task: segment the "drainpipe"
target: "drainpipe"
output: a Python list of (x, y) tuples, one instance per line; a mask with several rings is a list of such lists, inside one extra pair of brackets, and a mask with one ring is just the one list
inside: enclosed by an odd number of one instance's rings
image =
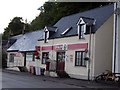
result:
[[(114, 29), (115, 33), (114, 39), (115, 37), (114, 41), (115, 39), (114, 48), (114, 72), (115, 74), (116, 64), (116, 40), (117, 28), (117, 14), (115, 14), (115, 31)], [(117, 1), (116, 3), (116, 9), (117, 7)]]
[(90, 27), (90, 32), (89, 45), (89, 55), (88, 68), (88, 80), (90, 80), (90, 61), (91, 49), (91, 25)]
[(24, 54), (24, 67), (26, 67), (26, 51)]

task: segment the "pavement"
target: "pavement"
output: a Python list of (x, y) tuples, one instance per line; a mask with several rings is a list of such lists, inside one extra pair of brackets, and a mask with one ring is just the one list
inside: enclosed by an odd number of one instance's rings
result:
[(26, 75), (27, 77), (27, 75), (32, 77), (42, 79), (44, 81), (48, 81), (57, 83), (61, 83), (62, 84), (63, 83), (67, 85), (78, 86), (78, 87), (87, 88), (119, 88), (120, 90), (120, 83), (116, 83), (107, 81), (105, 82), (106, 81), (102, 82), (98, 82), (98, 83), (94, 81), (90, 81), (77, 79), (69, 78), (58, 78), (46, 76), (40, 75), (41, 76), (34, 75), (28, 72), (22, 72), (10, 70), (4, 69), (3, 68), (2, 72), (5, 72), (17, 75)]

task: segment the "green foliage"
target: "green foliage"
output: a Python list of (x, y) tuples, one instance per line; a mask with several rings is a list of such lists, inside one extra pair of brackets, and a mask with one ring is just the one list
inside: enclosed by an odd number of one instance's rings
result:
[(8, 39), (8, 36), (11, 35), (16, 35), (21, 34), (23, 29), (24, 23), (21, 21), (23, 21), (21, 17), (14, 17), (9, 24), (8, 27), (7, 26), (4, 30), (3, 37), (1, 38), (6, 39)]
[[(108, 2), (100, 2), (102, 3), (98, 2), (45, 2), (47, 3), (43, 3), (45, 4), (38, 9), (39, 11), (40, 9), (40, 13), (39, 16), (36, 17), (30, 24), (26, 24), (26, 27), (30, 33), (30, 31), (40, 30), (44, 28), (46, 26), (52, 26), (59, 20), (63, 17), (73, 14), (81, 12), (94, 8), (99, 7), (99, 6), (109, 4)], [(13, 35), (17, 35), (22, 33), (24, 23), (22, 22), (22, 18), (20, 17), (16, 17), (12, 19), (8, 26), (9, 27), (6, 27), (3, 35), (3, 39), (7, 39), (10, 34), (12, 33)]]
[(60, 19), (65, 16), (66, 16), (77, 13), (81, 12), (94, 8), (99, 7), (101, 5), (105, 5), (110, 3), (101, 2), (103, 3), (97, 2), (96, 3), (90, 2), (85, 3), (87, 2), (46, 2), (45, 4), (38, 9), (39, 10), (41, 11), (40, 15), (34, 19), (31, 23), (30, 27), (30, 31), (38, 30), (39, 28), (39, 30), (44, 28), (46, 26), (52, 26)]

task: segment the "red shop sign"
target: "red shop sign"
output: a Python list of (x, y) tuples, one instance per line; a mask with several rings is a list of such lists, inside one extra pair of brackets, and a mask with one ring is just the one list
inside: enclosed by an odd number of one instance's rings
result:
[(20, 53), (15, 53), (14, 56), (17, 57), (24, 57), (24, 54)]

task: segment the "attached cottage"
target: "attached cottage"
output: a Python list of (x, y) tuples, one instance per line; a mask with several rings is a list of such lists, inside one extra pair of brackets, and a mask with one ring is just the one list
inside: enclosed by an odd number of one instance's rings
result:
[(39, 30), (37, 31), (31, 32), (19, 35), (20, 36), (12, 46), (7, 49), (8, 54), (8, 58), (7, 65), (9, 67), (27, 67), (29, 70), (29, 66), (31, 65), (34, 65), (35, 58), (36, 54), (35, 56), (36, 51), (35, 46), (39, 45), (38, 44), (37, 40), (41, 38), (42, 40), (43, 38), (43, 30)]
[(36, 66), (36, 64), (34, 60), (34, 52), (37, 52), (37, 55), (39, 55), (39, 57), (37, 60), (37, 66), (38, 66), (45, 69), (46, 70), (45, 75), (56, 76), (63, 76), (67, 75), (73, 78), (92, 80), (96, 76), (101, 73), (106, 71), (107, 70), (112, 70), (113, 40), (114, 19), (114, 13), (113, 15), (114, 10), (114, 6), (115, 5), (112, 4), (108, 5), (90, 10), (80, 13), (75, 14), (61, 18), (54, 26), (45, 26), (44, 30), (37, 31), (24, 34), (21, 38), (20, 38), (7, 50), (8, 52), (8, 66), (25, 66), (29, 69), (30, 65)]
[[(73, 78), (86, 79), (92, 79), (99, 74), (105, 71), (106, 70), (112, 70), (112, 60), (113, 34), (113, 22), (114, 14), (113, 16), (114, 9), (114, 5), (112, 4), (110, 5), (109, 5), (83, 12), (64, 17), (57, 22), (54, 26), (45, 26), (44, 31), (44, 39), (39, 39), (38, 42), (38, 46), (40, 47), (40, 51), (38, 51), (40, 55), (40, 57), (39, 66), (49, 71), (45, 73), (51, 76), (60, 76), (60, 72), (64, 72), (68, 74), (69, 76)], [(51, 65), (55, 66), (54, 70), (53, 70)], [(56, 62), (56, 64), (52, 64), (50, 63)]]

